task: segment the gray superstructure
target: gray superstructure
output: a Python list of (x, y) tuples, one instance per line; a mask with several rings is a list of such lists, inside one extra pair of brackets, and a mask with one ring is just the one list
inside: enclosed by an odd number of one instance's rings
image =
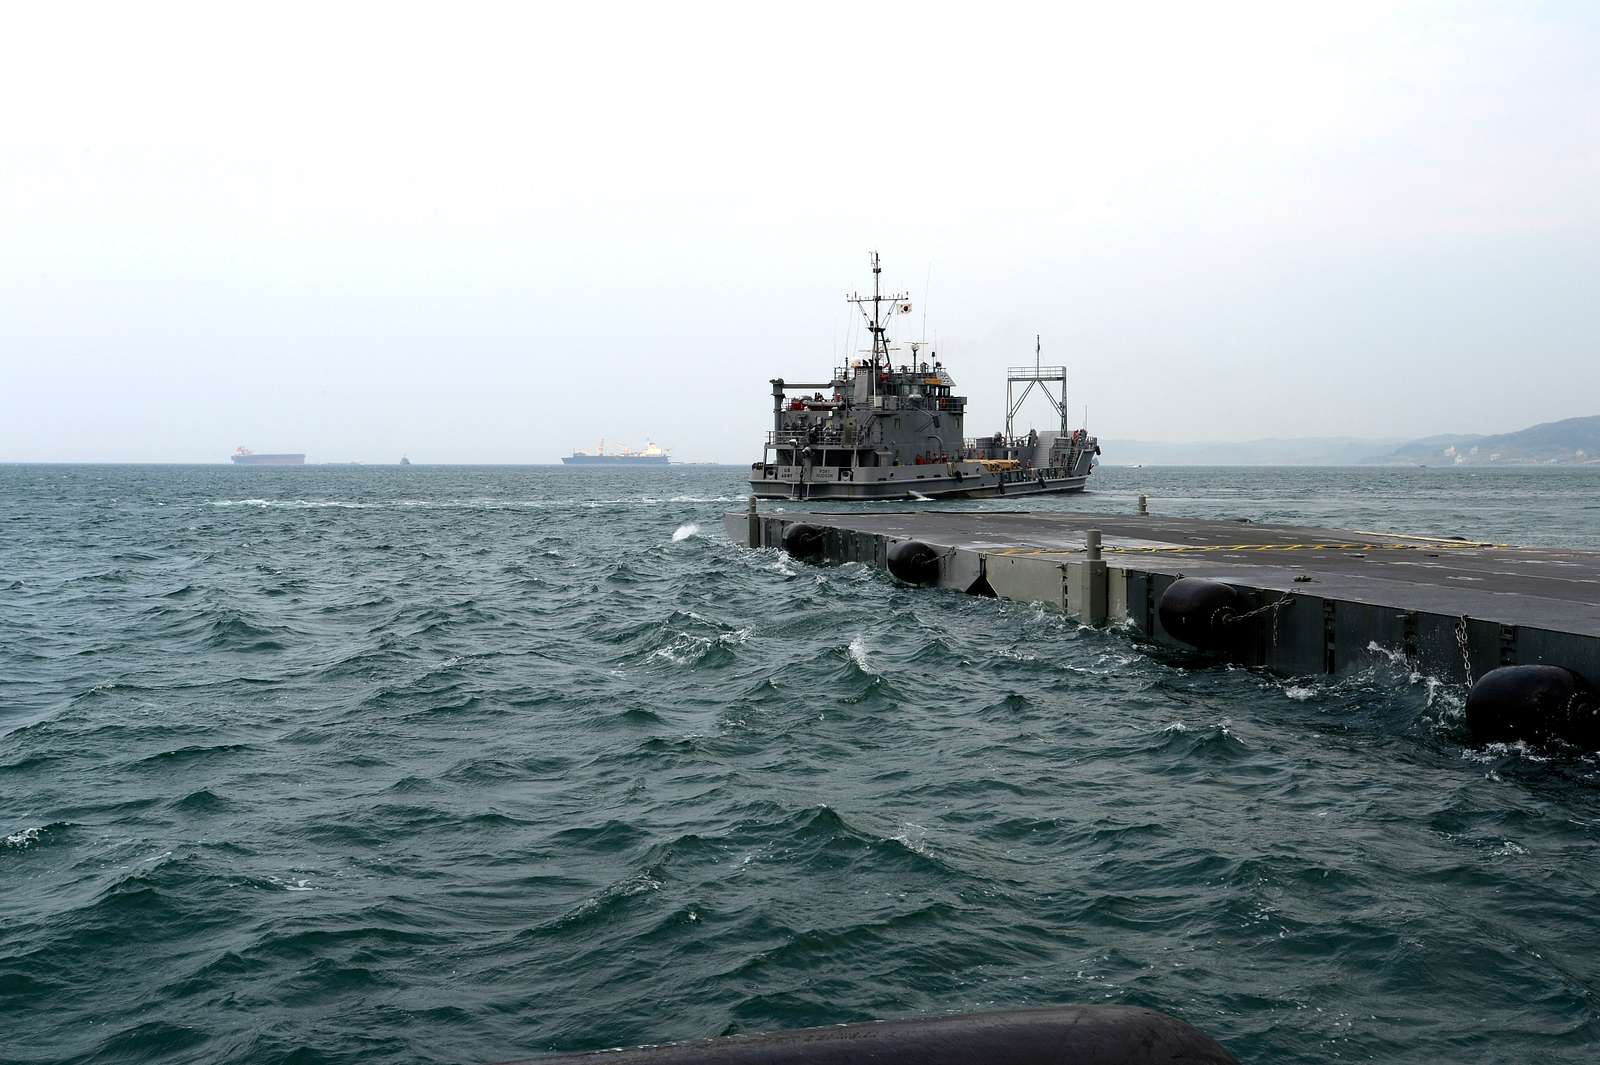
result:
[[(826, 383), (793, 383), (772, 379), (773, 423), (760, 462), (752, 464), (751, 493), (758, 498), (805, 499), (892, 499), (1015, 496), (1082, 491), (1093, 469), (1099, 445), (1084, 429), (1068, 430), (1065, 368), (1040, 365), (1037, 343), (1035, 365), (1009, 370), (1006, 429), (992, 436), (973, 439), (964, 437), (965, 397), (955, 394), (955, 380), (932, 351), (923, 356), (921, 343), (910, 343), (910, 360), (895, 365), (887, 335), (885, 304), (891, 314), (911, 309), (904, 294), (882, 295), (880, 288), (881, 264), (873, 253), (873, 295), (848, 297), (865, 315), (872, 340), (870, 355), (837, 368)], [(1061, 418), (1058, 432), (1014, 434), (1012, 424), (1018, 408), (1037, 386)], [(1059, 398), (1049, 390), (1056, 381), (1061, 385)], [(1026, 385), (1013, 400), (1013, 385)]]

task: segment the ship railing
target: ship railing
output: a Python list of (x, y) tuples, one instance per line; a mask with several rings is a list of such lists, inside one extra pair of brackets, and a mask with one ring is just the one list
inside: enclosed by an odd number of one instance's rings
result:
[(767, 431), (767, 444), (777, 446), (839, 446), (844, 445), (844, 433), (839, 430), (825, 430), (814, 433), (807, 431)]
[(1019, 367), (1008, 367), (1007, 372), (1008, 379), (1017, 381), (1032, 380), (1042, 380), (1046, 381), (1065, 380), (1066, 370), (1065, 366), (1021, 366)]
[(1065, 466), (1053, 465), (1042, 467), (1032, 467), (1000, 473), (999, 477), (1002, 483), (1018, 483), (1035, 481), (1042, 477), (1048, 479), (1061, 479), (1071, 476), (1072, 466)]

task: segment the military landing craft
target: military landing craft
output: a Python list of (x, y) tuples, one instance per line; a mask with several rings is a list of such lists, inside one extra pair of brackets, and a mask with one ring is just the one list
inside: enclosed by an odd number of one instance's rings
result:
[[(1082, 491), (1094, 468), (1099, 444), (1082, 429), (1068, 429), (1065, 367), (1041, 365), (1037, 340), (1034, 366), (1008, 370), (1006, 428), (1001, 434), (973, 439), (963, 437), (966, 397), (955, 394), (952, 376), (931, 350), (924, 358), (920, 343), (909, 344), (910, 361), (895, 365), (887, 333), (888, 316), (910, 310), (905, 294), (883, 295), (880, 287), (881, 263), (873, 253), (873, 295), (847, 297), (861, 309), (871, 336), (870, 355), (836, 368), (828, 383), (789, 383), (780, 378), (771, 381), (774, 421), (760, 462), (752, 464), (750, 483), (753, 496), (766, 499), (889, 500), (1018, 496)], [(1017, 434), (1013, 430), (1014, 416), (1036, 386), (1060, 418), (1059, 432)], [(1059, 398), (1049, 387), (1060, 382)]]

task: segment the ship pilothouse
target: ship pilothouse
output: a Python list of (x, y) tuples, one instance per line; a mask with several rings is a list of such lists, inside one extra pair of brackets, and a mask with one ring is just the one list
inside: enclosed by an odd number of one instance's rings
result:
[[(1006, 428), (990, 437), (971, 439), (964, 437), (965, 396), (957, 395), (953, 378), (938, 357), (919, 342), (909, 343), (910, 360), (896, 364), (888, 336), (888, 319), (912, 309), (906, 293), (883, 294), (879, 256), (872, 253), (873, 294), (847, 296), (862, 312), (871, 341), (867, 355), (835, 368), (831, 380), (819, 384), (772, 380), (773, 424), (760, 462), (752, 464), (751, 493), (759, 498), (812, 499), (883, 499), (987, 497), (1082, 491), (1091, 472), (1099, 447), (1084, 429), (1068, 430), (1065, 369), (1041, 366), (1037, 339), (1034, 367), (1013, 368), (1008, 374)], [(1060, 418), (1059, 432), (1015, 434), (1013, 418), (1036, 386), (1043, 392)], [(1020, 382), (1027, 386), (1013, 399), (1013, 387)], [(1059, 399), (1049, 388), (1059, 381)]]

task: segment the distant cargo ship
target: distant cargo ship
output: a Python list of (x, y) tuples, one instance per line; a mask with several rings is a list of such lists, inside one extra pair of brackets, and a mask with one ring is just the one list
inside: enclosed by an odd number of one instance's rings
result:
[(571, 456), (563, 458), (563, 463), (570, 465), (626, 465), (663, 466), (669, 464), (669, 453), (652, 442), (639, 452), (624, 448), (619, 452), (606, 453), (603, 438), (597, 451), (576, 450)]
[(242, 446), (237, 448), (230, 458), (234, 464), (251, 465), (305, 465), (305, 455), (301, 453), (258, 454)]

